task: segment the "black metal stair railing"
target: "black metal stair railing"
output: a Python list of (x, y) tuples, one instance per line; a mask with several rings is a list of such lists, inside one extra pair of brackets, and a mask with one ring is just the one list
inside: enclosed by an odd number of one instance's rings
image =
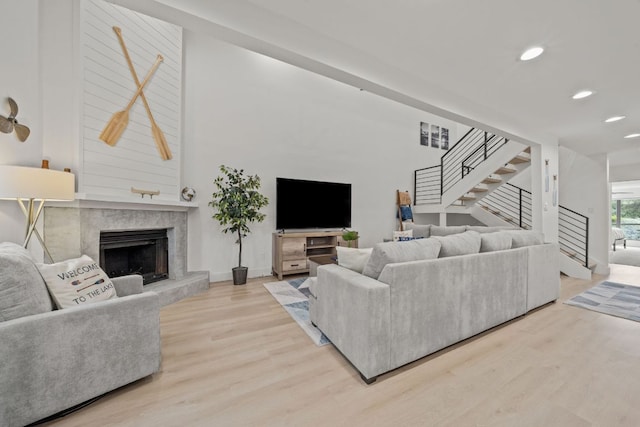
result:
[[(531, 229), (532, 225), (532, 208), (530, 192), (514, 185), (508, 183), (499, 187), (476, 203), (498, 217), (520, 228)], [(577, 212), (559, 205), (558, 230), (558, 239), (561, 252), (581, 263), (584, 267), (589, 268), (589, 218)]]
[(501, 147), (509, 141), (505, 138), (476, 128), (472, 128), (441, 157), (440, 165), (419, 169), (414, 172), (414, 204), (432, 204), (441, 203), (441, 196), (458, 182), (472, 169), (487, 159)]
[(508, 139), (495, 135), (489, 138), (485, 138), (485, 142), (479, 146), (462, 161), (461, 173), (463, 178), (479, 165), (486, 160), (502, 146), (508, 142)]
[(493, 214), (515, 226), (525, 229), (532, 229), (532, 201), (530, 192), (514, 185), (507, 183), (499, 187), (479, 201), (477, 203)]
[(588, 245), (589, 235), (589, 218), (577, 212), (559, 205), (559, 219), (558, 226), (560, 250), (567, 255), (579, 261), (587, 268), (589, 268), (589, 249)]
[[(463, 179), (466, 174), (463, 167), (463, 162), (475, 153), (483, 153), (478, 155), (477, 159), (483, 158), (476, 165), (485, 160), (489, 157), (484, 157), (484, 152), (488, 151), (487, 147), (493, 147), (496, 140), (502, 140), (501, 144), (497, 145), (497, 149), (505, 143), (505, 139), (496, 135), (476, 128), (473, 128), (462, 138), (446, 153), (441, 157), (441, 170), (442, 178), (441, 193), (443, 194), (461, 180)], [(492, 149), (491, 154), (497, 150)]]
[(441, 203), (441, 166), (439, 165), (416, 170), (414, 173), (414, 205), (427, 204), (437, 204)]

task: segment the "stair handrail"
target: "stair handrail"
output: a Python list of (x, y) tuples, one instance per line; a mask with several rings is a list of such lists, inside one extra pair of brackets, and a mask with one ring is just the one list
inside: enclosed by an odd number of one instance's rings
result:
[(490, 209), (499, 210), (503, 211), (518, 219), (517, 223), (511, 220), (504, 219), (521, 228), (532, 228), (532, 210), (531, 193), (524, 189), (510, 183), (506, 183), (497, 188), (478, 202), (479, 206), (485, 206)]
[[(507, 138), (476, 128), (470, 128), (450, 149), (441, 156), (439, 165), (418, 169), (414, 171), (414, 205), (425, 204), (441, 203), (443, 194), (454, 185), (464, 178), (465, 174), (463, 162), (469, 159), (470, 153), (474, 153), (481, 149), (486, 151), (487, 154), (483, 161), (489, 157), (508, 142)], [(440, 172), (439, 181), (439, 194), (426, 193), (432, 191), (435, 187), (430, 176), (428, 188), (424, 187), (420, 181), (420, 176), (419, 172), (423, 172), (428, 169), (434, 169), (439, 167)]]
[[(558, 239), (560, 246), (566, 254), (578, 260), (587, 268), (589, 268), (589, 218), (586, 216), (574, 210), (559, 205), (558, 226)], [(506, 184), (498, 188), (477, 203), (481, 206), (486, 206), (487, 208), (502, 209), (511, 214), (518, 213), (518, 223), (520, 228), (526, 228), (523, 226), (531, 226), (531, 192), (510, 183)], [(505, 191), (505, 188), (510, 188), (518, 192), (518, 196), (517, 206), (513, 203), (510, 207), (509, 203), (515, 202), (513, 197), (506, 197), (500, 194)], [(499, 197), (499, 202), (493, 202), (491, 201)], [(576, 256), (571, 255), (572, 251), (576, 253)]]
[[(461, 165), (462, 179), (473, 170), (479, 164), (486, 160), (502, 146), (500, 144), (504, 145), (510, 141), (506, 138), (497, 135), (493, 135), (487, 139), (462, 161)], [(482, 154), (480, 162), (475, 163), (471, 159), (479, 153), (480, 151)]]
[(486, 143), (488, 139), (493, 138), (494, 135), (477, 128), (471, 128), (463, 137), (459, 139), (457, 143), (441, 157), (441, 194), (443, 194), (463, 177), (461, 172), (458, 179), (455, 178), (458, 173), (461, 169), (462, 160), (467, 157), (470, 152), (475, 150), (480, 146)]
[[(589, 268), (589, 217), (559, 204), (559, 211), (558, 222), (559, 242), (561, 247), (576, 250), (576, 255), (579, 255), (581, 260), (586, 268)], [(576, 244), (575, 234), (578, 227), (577, 233), (584, 233), (584, 237), (580, 234)], [(577, 218), (578, 224), (570, 221), (576, 221)]]
[(437, 204), (441, 203), (441, 192), (440, 188), (441, 184), (441, 180), (440, 165), (433, 166), (414, 170), (414, 188), (413, 203), (414, 205), (425, 204)]

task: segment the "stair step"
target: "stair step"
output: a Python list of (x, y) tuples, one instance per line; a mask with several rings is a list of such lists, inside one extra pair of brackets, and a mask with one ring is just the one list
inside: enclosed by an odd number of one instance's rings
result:
[(493, 184), (502, 182), (502, 179), (489, 176), (482, 181), (483, 184)]
[(481, 204), (479, 204), (480, 207), (489, 212), (495, 215), (499, 215), (500, 213), (500, 211), (492, 208), (488, 206)]
[(486, 188), (482, 187), (478, 187), (476, 186), (469, 191), (473, 193), (479, 193), (486, 192), (489, 190)]
[(477, 198), (472, 194), (468, 194), (468, 193), (458, 198), (458, 200), (463, 201), (467, 201), (474, 200)]
[(513, 173), (517, 172), (517, 170), (508, 166), (503, 166), (494, 172), (495, 174), (499, 174), (500, 175)]
[(528, 153), (530, 154), (531, 152), (531, 148), (530, 146), (528, 147), (524, 150), (523, 151), (523, 152)]
[(527, 163), (531, 161), (530, 157), (525, 155), (519, 154), (510, 161), (510, 163), (515, 164)]

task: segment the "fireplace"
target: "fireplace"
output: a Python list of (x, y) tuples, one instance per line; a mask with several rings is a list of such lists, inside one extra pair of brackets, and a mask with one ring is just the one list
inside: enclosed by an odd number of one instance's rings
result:
[(138, 274), (142, 276), (144, 284), (151, 283), (168, 278), (168, 244), (167, 229), (154, 229), (150, 230), (100, 231), (100, 265), (109, 277), (117, 277), (130, 274)]

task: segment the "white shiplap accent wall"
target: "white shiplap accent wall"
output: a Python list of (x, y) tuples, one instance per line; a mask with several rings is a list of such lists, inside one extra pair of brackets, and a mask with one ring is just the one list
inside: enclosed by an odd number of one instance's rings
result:
[[(83, 75), (81, 122), (82, 126), (80, 169), (77, 192), (89, 195), (111, 195), (122, 197), (141, 198), (131, 193), (131, 187), (161, 192), (153, 199), (178, 200), (180, 187), (182, 43), (182, 28), (101, 0), (81, 1), (80, 46)], [(112, 26), (120, 27), (138, 78), (142, 82), (160, 53), (164, 59), (144, 89), (153, 117), (165, 136), (173, 156), (171, 160), (162, 160), (152, 136), (150, 123), (140, 96), (129, 112), (129, 124), (115, 147), (107, 146), (98, 136), (113, 114), (124, 109), (137, 89)]]

